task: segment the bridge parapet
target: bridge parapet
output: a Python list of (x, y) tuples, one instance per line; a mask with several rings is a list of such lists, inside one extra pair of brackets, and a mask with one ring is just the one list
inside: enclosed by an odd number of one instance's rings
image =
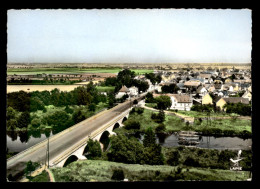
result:
[(115, 134), (112, 130), (115, 123), (121, 120), (126, 116), (128, 116), (131, 109), (128, 109), (113, 119), (96, 130), (88, 136), (87, 136), (83, 139), (77, 143), (66, 150), (62, 152), (62, 154), (58, 157), (52, 160), (51, 161), (51, 167), (62, 167), (68, 158), (72, 155), (76, 155), (78, 158), (79, 159), (85, 159), (81, 157), (89, 139), (89, 138), (100, 141), (99, 140), (100, 138), (103, 133), (103, 132), (108, 131), (111, 135)]

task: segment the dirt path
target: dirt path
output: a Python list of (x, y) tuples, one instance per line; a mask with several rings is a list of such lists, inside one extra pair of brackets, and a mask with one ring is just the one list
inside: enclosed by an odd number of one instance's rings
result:
[[(194, 117), (187, 116), (182, 114), (176, 113), (177, 112), (163, 111), (167, 114), (170, 115), (174, 115), (182, 119), (184, 119), (185, 123), (186, 122), (194, 123)], [(145, 106), (146, 105), (142, 105), (142, 107), (153, 111), (159, 112), (159, 110)]]

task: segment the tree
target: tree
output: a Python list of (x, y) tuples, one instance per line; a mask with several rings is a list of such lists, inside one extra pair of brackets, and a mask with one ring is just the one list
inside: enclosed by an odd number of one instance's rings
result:
[(160, 75), (156, 75), (153, 73), (147, 73), (146, 72), (145, 77), (150, 80), (153, 85), (157, 84), (155, 83), (160, 83), (162, 79)]
[(27, 162), (25, 170), (26, 175), (27, 177), (29, 173), (31, 177), (31, 172), (35, 171), (39, 164), (35, 162), (32, 162), (31, 160)]
[(9, 106), (6, 110), (6, 119), (8, 120), (12, 119), (15, 119), (16, 115), (16, 111), (11, 107)]
[(117, 78), (117, 82), (120, 82), (127, 87), (131, 87), (132, 85), (133, 80), (135, 76), (135, 72), (128, 69), (125, 69), (119, 72), (118, 73)]
[(101, 157), (102, 153), (101, 147), (99, 142), (95, 140), (95, 142), (93, 139), (89, 139), (87, 143), (87, 150), (86, 157), (89, 159), (94, 159), (100, 157)]
[(137, 139), (133, 138), (128, 139), (126, 136), (122, 135), (117, 135), (119, 136), (112, 136), (111, 139), (111, 145), (110, 150), (107, 155), (108, 156), (108, 160), (111, 161), (120, 162), (130, 164), (143, 164), (144, 162), (142, 161), (143, 157), (143, 146)]
[(154, 165), (159, 165), (164, 164), (164, 158), (161, 152), (161, 146), (158, 144), (156, 144), (156, 139), (155, 134), (151, 127), (150, 127), (146, 130), (143, 142), (143, 146), (145, 147), (144, 154), (143, 156), (145, 164)]
[(155, 99), (157, 103), (157, 107), (158, 109), (162, 109), (164, 110), (171, 107), (172, 103), (170, 97), (168, 96), (158, 96), (160, 97), (156, 97)]
[(35, 118), (31, 121), (31, 124), (34, 128), (38, 128), (41, 124), (41, 120), (39, 118)]
[(96, 104), (92, 103), (88, 106), (88, 110), (94, 112), (96, 109)]
[(158, 125), (155, 130), (157, 134), (158, 133), (162, 133), (166, 131), (166, 126), (162, 123)]
[(177, 85), (173, 83), (174, 84), (166, 85), (162, 86), (161, 91), (162, 89), (162, 93), (177, 93), (178, 90), (180, 90), (178, 86)]
[(33, 112), (39, 110), (43, 110), (44, 108), (44, 104), (39, 97), (35, 96), (33, 97), (31, 97), (30, 100), (30, 111)]
[(148, 82), (144, 81), (142, 81), (134, 79), (133, 81), (133, 85), (137, 87), (138, 89), (139, 94), (142, 90), (142, 92), (148, 91), (146, 90), (150, 87), (149, 86)]
[(18, 125), (16, 125), (20, 128), (27, 128), (27, 127), (30, 123), (30, 113), (27, 111), (23, 112), (22, 113), (20, 116), (17, 121)]
[(149, 92), (148, 92), (145, 97), (145, 102), (148, 103), (156, 103), (156, 101), (153, 97), (153, 94)]
[(125, 129), (129, 130), (134, 129), (139, 130), (140, 128), (140, 123), (138, 121), (132, 120), (128, 120), (124, 123), (125, 125)]
[(73, 109), (72, 109), (68, 106), (66, 106), (65, 109), (66, 113), (68, 113), (72, 114), (74, 112)]
[(78, 123), (86, 119), (85, 115), (83, 114), (81, 110), (77, 110), (77, 111), (73, 113), (72, 118), (74, 122), (74, 123)]
[(179, 164), (180, 155), (179, 151), (173, 151), (171, 152), (170, 153), (168, 161), (167, 159), (167, 164), (172, 165), (170, 166), (175, 166)]
[(156, 139), (155, 134), (151, 127), (149, 127), (145, 132), (145, 134), (143, 142), (144, 147), (148, 147), (152, 146), (156, 144)]
[(7, 129), (14, 130), (18, 127), (18, 124), (16, 120), (14, 119), (9, 119), (11, 120), (7, 120), (6, 125), (7, 125)]

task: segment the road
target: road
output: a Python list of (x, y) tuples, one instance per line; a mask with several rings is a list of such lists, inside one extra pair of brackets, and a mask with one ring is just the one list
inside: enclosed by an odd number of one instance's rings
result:
[[(91, 134), (91, 133), (104, 124), (105, 124), (118, 115), (122, 112), (126, 110), (130, 107), (130, 103), (133, 103), (134, 97), (131, 101), (127, 101), (118, 105), (112, 109), (105, 112), (101, 112), (96, 115), (94, 119), (87, 119), (77, 124), (78, 126), (73, 129), (54, 139), (50, 139), (49, 146), (49, 157), (50, 161), (58, 155), (63, 151), (72, 145), (80, 141)], [(46, 149), (47, 145), (43, 145), (43, 146), (36, 149), (31, 152), (27, 155), (15, 161), (8, 161), (7, 166), (7, 177), (10, 173), (14, 174), (20, 171), (25, 168), (25, 163), (30, 160), (33, 162), (39, 162), (44, 163), (46, 159)]]

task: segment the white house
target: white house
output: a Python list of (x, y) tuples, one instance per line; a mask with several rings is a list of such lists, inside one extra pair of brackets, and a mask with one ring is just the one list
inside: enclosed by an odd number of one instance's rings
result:
[(202, 96), (203, 96), (208, 92), (206, 88), (202, 86), (199, 86), (196, 91), (196, 92)]
[(134, 86), (129, 88), (128, 87), (130, 94), (130, 96), (135, 96), (135, 98), (138, 94), (138, 88)]
[(167, 95), (171, 98), (172, 104), (170, 108), (170, 109), (177, 110), (181, 110), (190, 111), (191, 108), (193, 104), (192, 97), (190, 95), (182, 94), (169, 94)]
[(119, 91), (117, 95), (116, 94), (115, 98), (118, 99), (122, 97), (126, 94), (130, 95), (128, 94), (130, 94), (130, 91), (125, 85), (123, 86), (122, 87)]

